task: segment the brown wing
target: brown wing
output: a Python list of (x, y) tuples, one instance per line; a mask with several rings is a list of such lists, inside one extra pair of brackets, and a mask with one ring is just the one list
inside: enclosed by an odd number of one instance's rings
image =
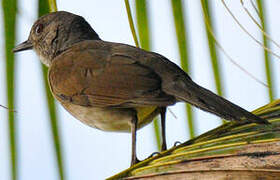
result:
[(111, 53), (111, 51), (105, 48), (94, 48), (90, 46), (85, 47), (81, 46), (75, 46), (65, 52), (59, 56), (55, 58), (49, 70), (49, 80), (52, 92), (58, 100), (71, 102), (75, 104), (86, 106), (105, 107), (111, 106), (122, 107), (133, 107), (157, 105), (158, 106), (164, 106), (174, 104), (175, 101), (173, 97), (167, 95), (161, 91), (161, 80), (159, 76), (150, 69), (134, 61), (131, 57), (116, 53)]

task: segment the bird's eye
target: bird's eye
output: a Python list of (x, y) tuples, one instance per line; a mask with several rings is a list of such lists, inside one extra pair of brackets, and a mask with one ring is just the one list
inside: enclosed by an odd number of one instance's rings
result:
[(43, 24), (38, 24), (35, 29), (36, 34), (39, 35), (43, 30)]

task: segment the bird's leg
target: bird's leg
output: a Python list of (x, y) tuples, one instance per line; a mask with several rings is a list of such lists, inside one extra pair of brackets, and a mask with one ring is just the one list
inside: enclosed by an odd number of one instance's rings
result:
[(132, 153), (131, 166), (137, 163), (138, 162), (140, 161), (137, 159), (136, 152), (136, 140), (137, 126), (138, 120), (137, 113), (135, 112), (132, 119), (131, 125), (132, 141)]
[(161, 151), (165, 151), (167, 149), (166, 140), (166, 121), (165, 123), (166, 117), (166, 107), (162, 107), (160, 111), (161, 119), (161, 126), (162, 142)]

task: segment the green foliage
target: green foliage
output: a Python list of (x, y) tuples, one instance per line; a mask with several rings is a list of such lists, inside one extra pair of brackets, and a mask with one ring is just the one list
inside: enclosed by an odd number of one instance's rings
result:
[[(57, 11), (57, 5), (56, 0), (48, 0), (49, 8), (50, 12), (54, 12)], [(41, 0), (39, 0), (39, 1), (40, 1)]]
[[(186, 142), (161, 153), (154, 157), (149, 158), (122, 172), (110, 178), (110, 180), (136, 176), (143, 176), (149, 177), (149, 175), (158, 176), (162, 174), (172, 174), (172, 172), (180, 172), (180, 168), (179, 164), (183, 164), (187, 162), (202, 160), (205, 158), (205, 162), (210, 157), (234, 156), (242, 153), (243, 146), (254, 145), (265, 143), (279, 143), (280, 139), (279, 129), (280, 127), (280, 100), (277, 100), (254, 111), (255, 114), (270, 121), (271, 125), (255, 124), (256, 123), (244, 124), (239, 124), (236, 122), (228, 122), (216, 128)], [(270, 167), (265, 167), (269, 169)]]
[[(268, 119), (272, 122), (272, 126), (263, 126), (254, 124), (240, 125), (233, 123), (227, 123), (217, 128), (195, 138), (195, 128), (193, 122), (193, 115), (191, 107), (187, 104), (186, 108), (190, 135), (192, 139), (180, 145), (162, 153), (155, 157), (150, 158), (123, 172), (113, 177), (115, 179), (126, 176), (131, 176), (153, 172), (158, 173), (166, 172), (165, 164), (173, 165), (184, 161), (194, 157), (200, 157), (203, 155), (215, 155), (228, 152), (228, 147), (232, 150), (249, 143), (259, 143), (271, 141), (278, 141), (280, 137), (275, 130), (280, 127), (279, 113), (280, 111), (280, 101), (278, 100), (255, 111), (256, 114)], [(2, 0), (5, 45), (6, 65), (6, 90), (9, 109), (15, 109), (15, 67), (14, 54), (11, 52), (15, 44), (16, 34), (16, 30), (17, 0)], [(183, 1), (179, 0), (172, 0), (171, 3), (179, 53), (181, 61), (181, 66), (186, 72), (190, 73), (190, 63), (188, 55), (188, 39), (185, 21), (184, 7)], [(46, 95), (46, 101), (48, 104), (48, 111), (53, 141), (55, 150), (56, 162), (58, 169), (58, 173), (61, 180), (65, 178), (64, 164), (62, 154), (57, 116), (55, 103), (48, 86), (47, 77), (47, 68), (42, 65), (43, 79)], [(150, 18), (146, 0), (136, 0), (136, 13), (138, 33), (141, 47), (147, 50), (151, 50), (151, 42), (149, 22)], [(17, 131), (17, 126), (14, 111), (7, 111), (8, 115), (8, 126), (11, 170), (11, 179), (15, 180), (18, 179)], [(209, 49), (215, 81), (217, 93), (223, 96), (223, 86), (221, 72), (219, 65), (219, 60), (216, 48), (215, 41), (210, 32), (206, 30)], [(274, 99), (274, 87), (270, 61), (270, 54), (264, 49), (264, 58), (267, 83), (269, 87), (268, 93), (270, 101)], [(38, 12), (40, 16), (49, 12), (57, 11), (56, 0), (38, 0)], [(200, 1), (203, 12), (205, 27), (210, 26), (213, 30), (213, 19), (211, 11), (210, 1), (204, 0)], [(129, 0), (124, 0), (131, 30), (136, 46), (139, 46), (129, 4)], [(266, 32), (265, 13), (264, 2), (260, 0), (256, 0), (257, 4), (262, 28)], [(158, 147), (160, 147), (160, 133), (157, 119), (154, 124)], [(265, 47), (269, 46), (267, 38), (263, 34), (263, 43)]]
[[(181, 64), (182, 69), (188, 73), (190, 73), (189, 62), (190, 62), (188, 54), (188, 44), (187, 31), (185, 27), (185, 18), (183, 4), (181, 0), (172, 0), (171, 3), (172, 5), (173, 17), (175, 25), (176, 33), (178, 48), (180, 56)], [(190, 137), (193, 138), (195, 135), (195, 131), (193, 113), (191, 106), (188, 104), (186, 104), (186, 108), (187, 118), (189, 130)]]
[(132, 16), (129, 2), (128, 0), (124, 0), (125, 2), (126, 10), (127, 14), (130, 27), (133, 37), (135, 45), (137, 46), (135, 47), (139, 47), (139, 45), (136, 32), (135, 29)]
[[(151, 46), (149, 20), (149, 16), (148, 9), (147, 5), (146, 0), (136, 0), (135, 3), (137, 26), (140, 43), (140, 47), (146, 50), (151, 50)], [(153, 122), (154, 129), (157, 146), (158, 150), (160, 150), (161, 144), (161, 140), (159, 124), (159, 120), (157, 117)]]
[[(221, 71), (218, 58), (217, 51), (215, 43), (215, 39), (213, 38), (211, 34), (207, 28), (208, 24), (211, 28), (212, 29), (214, 29), (212, 24), (213, 20), (211, 12), (211, 7), (209, 1), (205, 0), (201, 0), (201, 5), (203, 12), (204, 19), (206, 32), (207, 36), (208, 44), (211, 60), (212, 65), (212, 69), (214, 74), (216, 89), (218, 95), (223, 96), (222, 80)], [(226, 122), (224, 121), (223, 121), (224, 123)]]
[[(58, 166), (58, 172), (61, 180), (63, 180), (65, 175), (64, 170), (63, 160), (62, 153), (61, 141), (58, 124), (58, 120), (57, 115), (55, 102), (53, 97), (50, 91), (48, 83), (48, 71), (47, 67), (42, 64), (41, 65), (43, 76), (43, 81), (45, 89), (46, 97), (46, 101), (48, 105), (48, 110), (50, 125), (51, 126), (52, 138), (54, 146), (57, 166)], [(39, 17), (45, 14), (49, 13), (49, 9), (52, 10), (50, 9), (56, 10), (56, 5), (55, 1), (39, 0), (38, 3), (38, 13)], [(51, 8), (48, 7), (53, 7)]]
[(150, 31), (149, 20), (150, 18), (148, 9), (147, 5), (146, 0), (135, 0), (136, 18), (137, 26), (139, 37), (141, 48), (145, 49), (146, 50), (151, 50), (151, 44)]
[[(274, 98), (274, 91), (273, 78), (272, 74), (273, 74), (271, 66), (271, 64), (270, 59), (271, 61), (270, 55), (268, 51), (264, 49), (264, 54), (265, 70), (266, 74), (267, 84), (269, 88), (268, 89), (269, 100), (272, 101)], [(262, 30), (266, 32), (267, 27), (266, 29), (265, 16), (265, 9), (264, 2), (260, 0), (256, 0), (259, 12), (260, 20), (262, 28)], [(262, 39), (263, 37), (263, 44), (264, 46), (269, 48), (269, 43), (266, 36), (263, 33)]]
[[(15, 29), (16, 25), (16, 21), (17, 1), (15, 0), (2, 0), (2, 4), (4, 15), (4, 32), (5, 44), (6, 66), (6, 90), (8, 101), (8, 109), (15, 109), (15, 90), (14, 86), (15, 80), (15, 70), (14, 72), (15, 66), (14, 55), (12, 49), (14, 48), (16, 31)], [(17, 130), (16, 126), (17, 126), (15, 117), (13, 111), (8, 111), (8, 115), (9, 129), (8, 127), (10, 145), (9, 146), (10, 150), (11, 170), (11, 179), (16, 180), (18, 176), (18, 166), (17, 143)]]

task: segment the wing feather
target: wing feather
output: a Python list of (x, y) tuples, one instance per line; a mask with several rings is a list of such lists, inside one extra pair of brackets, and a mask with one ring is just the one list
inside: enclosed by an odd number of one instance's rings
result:
[(174, 104), (175, 99), (171, 96), (167, 95), (161, 91), (161, 78), (151, 69), (141, 64), (131, 57), (122, 54), (114, 53), (112, 54), (109, 50), (99, 49), (95, 49), (90, 46), (87, 48), (75, 46), (54, 59), (49, 70), (49, 80), (52, 92), (60, 101), (68, 101), (74, 104), (86, 106), (107, 107), (112, 106), (126, 108), (126, 107), (149, 106), (154, 105), (163, 106)]

